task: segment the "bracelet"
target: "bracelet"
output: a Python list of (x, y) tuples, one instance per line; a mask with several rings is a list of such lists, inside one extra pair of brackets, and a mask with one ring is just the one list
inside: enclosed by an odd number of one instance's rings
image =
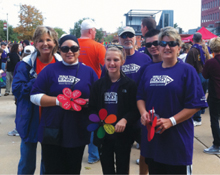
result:
[(169, 118), (173, 126), (175, 126), (177, 124), (175, 118), (173, 117), (171, 117)]
[(59, 106), (59, 101), (56, 97), (56, 105)]

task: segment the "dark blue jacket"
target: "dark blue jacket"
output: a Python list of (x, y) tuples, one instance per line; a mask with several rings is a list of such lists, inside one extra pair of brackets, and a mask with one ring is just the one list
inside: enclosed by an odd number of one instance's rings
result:
[[(37, 52), (35, 51), (34, 53), (25, 57), (18, 67), (17, 67), (15, 76), (13, 77), (12, 90), (13, 93), (17, 99), (16, 120), (15, 118), (16, 128), (17, 130), (20, 135), (21, 139), (25, 142), (29, 142), (36, 143), (37, 141), (37, 133), (39, 122), (39, 106), (34, 105), (30, 100), (30, 92), (32, 88), (33, 83), (34, 83), (36, 78), (36, 74), (35, 70), (36, 68), (36, 64)], [(63, 59), (57, 54), (53, 55), (55, 56), (56, 61), (60, 61)]]

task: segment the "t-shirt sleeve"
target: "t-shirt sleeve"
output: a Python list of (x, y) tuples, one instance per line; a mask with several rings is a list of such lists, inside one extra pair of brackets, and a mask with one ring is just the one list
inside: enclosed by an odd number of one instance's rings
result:
[(103, 66), (105, 62), (104, 61), (106, 50), (104, 46), (100, 44), (99, 49), (98, 55), (99, 63), (100, 64)]
[(137, 102), (139, 100), (145, 100), (145, 99), (144, 96), (145, 98), (144, 88), (145, 80), (145, 76), (144, 76), (146, 72), (145, 70), (141, 77), (139, 82), (137, 92), (136, 98)]
[(202, 85), (199, 77), (194, 68), (190, 67), (189, 68), (189, 69), (184, 72), (186, 73), (184, 79), (185, 77), (185, 91), (184, 98), (185, 96), (184, 103), (184, 108), (194, 109), (195, 108), (203, 108), (208, 107), (205, 95), (203, 91)]
[(41, 94), (43, 93), (46, 94), (48, 93), (49, 81), (50, 83), (49, 78), (50, 80), (49, 75), (50, 75), (49, 72), (51, 71), (48, 71), (48, 66), (46, 67), (39, 73), (37, 78), (34, 84), (33, 85), (30, 95)]

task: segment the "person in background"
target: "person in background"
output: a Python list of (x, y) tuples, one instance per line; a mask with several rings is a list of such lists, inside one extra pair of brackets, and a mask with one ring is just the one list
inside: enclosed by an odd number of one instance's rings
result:
[(192, 46), (190, 43), (184, 43), (182, 46), (182, 51), (183, 53), (177, 57), (180, 59), (184, 62), (185, 62), (187, 55), (187, 54)]
[[(23, 59), (18, 67), (17, 66), (15, 77), (14, 75), (12, 86), (12, 91), (17, 100), (17, 106), (15, 124), (16, 122), (16, 128), (21, 138), (20, 153), (20, 158), (18, 166), (18, 170), (17, 174), (34, 174), (36, 166), (36, 153), (37, 149), (38, 135), (37, 131), (41, 114), (41, 108), (38, 106), (33, 104), (30, 100), (30, 93), (33, 85), (39, 73), (48, 65), (62, 60), (62, 58), (56, 52), (58, 48), (58, 37), (57, 33), (53, 28), (45, 26), (38, 26), (35, 30), (33, 37), (34, 45), (36, 48), (35, 52), (28, 56)], [(44, 174), (44, 169), (43, 160), (41, 160), (41, 174)]]
[(4, 72), (5, 71), (6, 61), (7, 63), (7, 58), (8, 50), (6, 46), (7, 46), (7, 43), (3, 42), (1, 42), (1, 47), (4, 51), (1, 56), (1, 68)]
[[(25, 57), (32, 54), (35, 50), (35, 47), (30, 45), (30, 46), (25, 47), (24, 50), (23, 54), (21, 58), (21, 60)], [(19, 136), (19, 133), (18, 133), (16, 128), (12, 129), (14, 130), (8, 132), (8, 136)], [(17, 67), (22, 63), (19, 59), (19, 61), (16, 65), (14, 69), (13, 76), (13, 77), (15, 76), (17, 72)], [(17, 106), (17, 100), (15, 97), (15, 103)]]
[[(159, 34), (159, 50), (162, 60), (162, 62), (149, 65), (144, 72), (138, 87), (137, 98), (137, 103), (139, 111), (141, 115), (141, 122), (143, 126), (150, 125), (151, 119), (150, 115), (147, 111), (154, 109), (154, 113), (159, 116), (156, 121), (156, 127), (154, 136), (151, 141), (146, 141), (145, 145), (141, 145), (146, 152), (146, 158), (145, 160), (149, 168), (149, 174), (191, 174), (192, 170), (191, 168), (192, 162), (193, 148), (194, 130), (192, 117), (200, 108), (207, 107), (206, 99), (198, 76), (194, 68), (187, 64), (182, 63), (177, 59), (181, 46), (181, 38), (177, 31), (172, 27), (164, 27)], [(143, 129), (148, 130), (145, 126)]]
[[(90, 67), (83, 64), (78, 61), (79, 51), (79, 44), (77, 38), (72, 35), (66, 35), (59, 39), (59, 51), (64, 61), (47, 66), (39, 75), (33, 86), (31, 93), (31, 101), (35, 104), (42, 107), (42, 116), (38, 131), (38, 141), (41, 142), (43, 159), (45, 166), (45, 174), (80, 174), (83, 155), (85, 147), (89, 142), (90, 134), (87, 130), (87, 127), (89, 123), (89, 111), (87, 107), (82, 107), (82, 111), (75, 111), (71, 106), (71, 110), (65, 110), (62, 103), (57, 100), (57, 96), (62, 93), (64, 88), (68, 88), (72, 90), (79, 90), (82, 94), (79, 98), (88, 99), (89, 97), (91, 88), (93, 84), (98, 78), (94, 70)], [(61, 140), (57, 145), (50, 143), (44, 143), (48, 140), (47, 138), (43, 139), (44, 130), (49, 127), (52, 128), (60, 128), (61, 132)]]
[[(80, 62), (81, 62), (88, 66), (90, 66), (96, 73), (98, 77), (99, 78), (100, 78), (102, 70), (102, 66), (104, 65), (104, 61), (106, 49), (103, 45), (95, 41), (96, 31), (96, 25), (94, 21), (90, 19), (85, 19), (81, 24), (81, 36), (78, 40), (80, 47), (79, 63)], [(90, 143), (88, 146), (88, 152), (89, 154), (88, 159), (88, 163), (91, 164), (98, 162), (100, 158), (99, 157), (98, 149), (93, 143), (93, 137), (94, 133), (91, 133)]]
[(213, 144), (211, 147), (204, 149), (204, 153), (211, 154), (220, 154), (220, 129), (219, 125), (220, 111), (220, 38), (219, 37), (212, 39), (210, 42), (210, 47), (211, 49), (214, 53), (215, 57), (209, 60), (207, 60), (203, 69), (202, 74), (205, 79), (209, 79), (208, 94), (208, 98), (209, 110), (211, 126), (212, 133), (213, 139)]
[(8, 56), (5, 69), (6, 71), (6, 88), (4, 96), (8, 96), (10, 92), (11, 87), (13, 79), (13, 75), (16, 64), (20, 61), (19, 50), (19, 44), (13, 44), (13, 45), (9, 54), (8, 55)]
[[(185, 62), (193, 66), (198, 74), (201, 82), (202, 84), (203, 90), (205, 94), (208, 88), (208, 80), (204, 79), (204, 78), (202, 75), (202, 71), (205, 64), (205, 63), (208, 59), (206, 56), (204, 51), (201, 45), (202, 41), (202, 34), (198, 32), (196, 32), (193, 36), (193, 45), (187, 55), (186, 61)], [(201, 114), (204, 114), (205, 111), (203, 110), (201, 110), (196, 113), (195, 113), (193, 117), (194, 125), (195, 126), (199, 126), (203, 123), (202, 122)]]
[(30, 42), (27, 40), (23, 40), (22, 44), (23, 50), (22, 49), (21, 54), (22, 56), (24, 52), (24, 48), (29, 45), (30, 45)]
[[(1, 57), (4, 52), (4, 51), (1, 47), (0, 50), (0, 58), (1, 58)], [(1, 96), (1, 85), (0, 87), (0, 98)], [(2, 74), (4, 72), (2, 69)], [(4, 85), (4, 84), (3, 83), (3, 85)], [(0, 59), (0, 60), (1, 60), (1, 59)]]

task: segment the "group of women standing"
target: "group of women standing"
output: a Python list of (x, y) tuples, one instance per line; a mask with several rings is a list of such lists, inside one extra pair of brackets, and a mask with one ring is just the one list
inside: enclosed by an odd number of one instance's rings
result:
[[(141, 122), (144, 126), (150, 122), (150, 117), (148, 111), (153, 108), (160, 117), (157, 121), (157, 132), (153, 139), (144, 146), (147, 151), (146, 163), (149, 165), (149, 174), (187, 174), (186, 168), (192, 164), (193, 142), (193, 124), (191, 116), (200, 109), (207, 106), (199, 79), (193, 67), (178, 61), (177, 57), (180, 50), (181, 40), (179, 35), (176, 30), (170, 27), (162, 29), (159, 38), (159, 49), (163, 62), (153, 64), (147, 67), (143, 74), (138, 88), (133, 80), (129, 79), (120, 69), (125, 61), (125, 54), (122, 47), (115, 45), (110, 46), (106, 51), (105, 62), (107, 73), (99, 80), (93, 69), (78, 62), (79, 51), (80, 46), (76, 37), (72, 35), (66, 35), (58, 40), (57, 35), (53, 29), (48, 27), (40, 26), (36, 29), (34, 36), (34, 43), (36, 48), (36, 52), (25, 58), (18, 68), (13, 83), (13, 92), (16, 96), (18, 105), (16, 117), (16, 127), (22, 139), (21, 146), (21, 157), (18, 169), (18, 174), (33, 174), (36, 162), (36, 151), (37, 141), (41, 142), (42, 150), (42, 159), (41, 174), (80, 174), (82, 159), (85, 145), (89, 143), (90, 133), (86, 130), (89, 123), (89, 114), (99, 114), (100, 109), (105, 108), (109, 114), (114, 114), (118, 117), (114, 124), (115, 128), (115, 133), (111, 135), (106, 134), (104, 138), (100, 140), (95, 131), (95, 136), (94, 143), (98, 146), (99, 150), (103, 174), (128, 174), (131, 146), (131, 125), (140, 118), (135, 116), (141, 116)], [(81, 91), (81, 98), (86, 99), (89, 103), (89, 107), (85, 104), (80, 111), (75, 111), (72, 106), (70, 110), (65, 110), (62, 102), (58, 101), (57, 96), (63, 93), (64, 88)], [(57, 141), (52, 143), (49, 137), (46, 137), (48, 130)], [(70, 101), (73, 101), (73, 96), (70, 95)], [(58, 48), (60, 56), (56, 54)], [(114, 162), (116, 158), (116, 171)]]

